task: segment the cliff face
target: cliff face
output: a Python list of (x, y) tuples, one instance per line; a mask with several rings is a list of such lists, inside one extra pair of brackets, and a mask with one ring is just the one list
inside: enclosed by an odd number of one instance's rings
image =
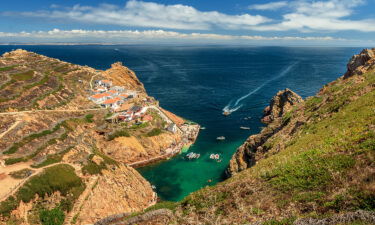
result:
[[(281, 130), (285, 126), (289, 119), (287, 113), (290, 113), (294, 107), (298, 107), (298, 104), (302, 103), (303, 99), (298, 95), (289, 89), (287, 89), (278, 92), (272, 99), (269, 106), (264, 109), (263, 114), (262, 122), (268, 124), (268, 126), (262, 130), (259, 134), (253, 135), (248, 138), (243, 145), (240, 146), (235, 153), (230, 161), (229, 166), (227, 170), (227, 175), (231, 176), (236, 173), (246, 169), (254, 165), (258, 160), (262, 158), (264, 154), (269, 150), (269, 147), (264, 145), (268, 140), (270, 138)], [(281, 146), (278, 146), (279, 150), (280, 150)], [(283, 134), (288, 136), (288, 133)], [(302, 123), (299, 120), (298, 123)]]
[[(287, 90), (278, 93), (273, 99), (270, 106), (265, 111), (267, 126), (259, 134), (251, 136), (237, 151), (231, 160), (228, 172), (231, 177), (223, 182), (211, 187), (206, 187), (188, 196), (180, 202), (173, 204), (161, 204), (154, 207), (168, 209), (161, 214), (158, 210), (149, 212), (144, 217), (138, 216), (133, 219), (141, 224), (147, 224), (151, 221), (168, 218), (166, 223), (177, 224), (326, 224), (353, 224), (357, 223), (370, 224), (375, 223), (375, 169), (375, 112), (375, 61), (373, 50), (364, 50), (361, 54), (353, 57), (348, 64), (348, 72), (342, 77), (324, 86), (317, 95), (304, 100)], [(124, 224), (133, 220), (125, 219)]]

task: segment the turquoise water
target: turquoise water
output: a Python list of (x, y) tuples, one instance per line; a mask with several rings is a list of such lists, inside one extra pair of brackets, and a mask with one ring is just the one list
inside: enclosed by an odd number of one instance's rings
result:
[[(249, 135), (257, 133), (262, 125), (259, 121), (263, 109), (278, 90), (289, 88), (304, 97), (313, 95), (325, 84), (337, 78), (345, 72), (345, 65), (350, 57), (361, 50), (360, 48), (338, 48), (264, 47), (205, 46), (27, 46), (0, 46), (0, 53), (19, 47), (66, 61), (82, 65), (86, 65), (99, 69), (106, 69), (114, 62), (119, 61), (135, 71), (150, 95), (156, 97), (160, 102), (161, 106), (183, 117), (196, 122), (207, 128), (201, 131), (197, 141), (187, 152), (177, 156), (170, 160), (139, 169), (143, 176), (156, 186), (159, 197), (165, 200), (175, 201), (180, 200), (190, 193), (208, 185), (212, 185), (223, 180), (223, 174), (233, 153), (244, 141)], [(201, 157), (196, 160), (187, 161), (183, 157), (189, 152), (201, 153)], [(219, 153), (223, 160), (219, 163), (209, 159), (210, 153)], [(239, 108), (226, 118), (221, 114), (224, 108), (231, 110)], [(222, 142), (215, 141), (217, 136), (225, 136), (226, 140)], [(239, 126), (248, 126), (252, 130), (240, 130)], [(248, 121), (244, 117), (252, 117)]]

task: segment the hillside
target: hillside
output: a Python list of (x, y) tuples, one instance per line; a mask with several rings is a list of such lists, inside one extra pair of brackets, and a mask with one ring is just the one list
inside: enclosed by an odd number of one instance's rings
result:
[[(139, 214), (121, 216), (122, 224), (282, 224), (375, 224), (375, 63), (375, 49), (362, 51), (348, 62), (348, 71), (340, 78), (324, 86), (317, 95), (304, 100), (295, 93), (288, 89), (278, 92), (264, 112), (263, 122), (267, 124), (259, 134), (250, 136), (233, 156), (227, 171), (229, 178), (213, 187), (207, 187), (191, 194), (179, 203), (160, 203)], [(101, 224), (111, 224), (111, 220), (103, 220)]]
[(144, 165), (171, 157), (179, 152), (183, 146), (191, 144), (198, 134), (199, 125), (188, 123), (183, 119), (171, 113), (167, 115), (154, 98), (147, 95), (142, 83), (138, 79), (134, 72), (119, 63), (115, 63), (107, 70), (103, 71), (84, 66), (79, 66), (19, 49), (5, 54), (0, 59), (0, 220), (0, 224), (46, 224), (49, 219), (56, 217), (67, 224), (75, 223), (79, 224), (92, 223), (105, 216), (115, 213), (140, 211), (156, 203), (157, 197), (151, 186), (133, 167)]

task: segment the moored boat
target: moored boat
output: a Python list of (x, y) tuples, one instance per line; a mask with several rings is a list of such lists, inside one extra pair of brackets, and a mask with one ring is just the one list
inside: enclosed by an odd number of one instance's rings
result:
[(215, 139), (222, 141), (226, 139), (225, 138), (224, 136), (220, 136)]
[(250, 130), (250, 127), (246, 127), (242, 126), (239, 128), (245, 130)]

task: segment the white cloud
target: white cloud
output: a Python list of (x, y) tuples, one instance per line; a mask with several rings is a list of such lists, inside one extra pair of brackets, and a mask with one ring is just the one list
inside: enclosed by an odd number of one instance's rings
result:
[(311, 42), (322, 43), (320, 42), (346, 41), (345, 39), (335, 38), (327, 36), (323, 37), (316, 37), (278, 36), (273, 36), (269, 37), (263, 36), (237, 35), (227, 35), (208, 33), (184, 33), (161, 30), (146, 30), (142, 31), (134, 30), (113, 30), (109, 31), (99, 30), (64, 30), (55, 29), (48, 31), (44, 31), (22, 32), (14, 33), (0, 32), (0, 43), (13, 42), (18, 42), (39, 43), (43, 42), (47, 43), (52, 42), (75, 43), (79, 42), (86, 43), (102, 43), (104, 39), (106, 43), (122, 43), (163, 42), (167, 43), (176, 42), (184, 42), (188, 43), (192, 42), (205, 43), (235, 43), (239, 44), (244, 43), (249, 43), (263, 41), (270, 41), (279, 44), (279, 41), (288, 41)]
[(276, 2), (272, 2), (263, 4), (257, 4), (251, 5), (250, 4), (249, 9), (260, 10), (276, 10), (287, 6), (289, 4), (285, 1), (280, 1)]
[(328, 1), (296, 1), (288, 4), (292, 11), (282, 16), (283, 20), (279, 23), (255, 26), (253, 28), (254, 30), (263, 31), (279, 31), (296, 30), (304, 32), (322, 32), (347, 31), (349, 30), (367, 32), (375, 32), (375, 19), (352, 20), (345, 18), (354, 14), (353, 8), (365, 3), (361, 0), (330, 0)]
[(46, 18), (50, 20), (61, 21), (72, 21), (81, 23), (94, 24), (116, 25), (127, 27), (137, 27), (161, 29), (188, 30), (216, 30), (214, 29), (226, 30), (278, 31), (279, 32), (288, 31), (311, 32), (327, 32), (348, 31), (375, 32), (375, 18), (357, 19), (349, 18), (356, 13), (354, 9), (360, 5), (365, 4), (364, 0), (296, 0), (288, 2), (284, 1), (255, 5), (250, 7), (254, 8), (266, 10), (275, 10), (281, 7), (285, 8), (284, 14), (280, 14), (280, 19), (271, 19), (261, 15), (252, 15), (248, 14), (232, 15), (222, 13), (215, 11), (200, 11), (190, 6), (180, 4), (170, 5), (165, 5), (157, 3), (131, 0), (126, 3), (124, 7), (108, 4), (102, 4), (97, 7), (76, 5), (69, 8), (54, 5), (50, 10), (44, 11), (18, 13), (14, 12), (0, 13), (0, 15), (7, 16), (22, 16)]
[(208, 30), (216, 27), (226, 29), (239, 29), (256, 25), (271, 21), (268, 18), (258, 15), (243, 14), (239, 15), (229, 15), (215, 11), (203, 12), (189, 6), (179, 4), (173, 5), (166, 5), (150, 2), (131, 0), (123, 7), (107, 4), (102, 4), (96, 7), (76, 5), (68, 9), (57, 9), (49, 11), (27, 12), (21, 13), (22, 16), (49, 18), (59, 20), (70, 20), (84, 23), (114, 25), (138, 27), (151, 27), (173, 29)]

